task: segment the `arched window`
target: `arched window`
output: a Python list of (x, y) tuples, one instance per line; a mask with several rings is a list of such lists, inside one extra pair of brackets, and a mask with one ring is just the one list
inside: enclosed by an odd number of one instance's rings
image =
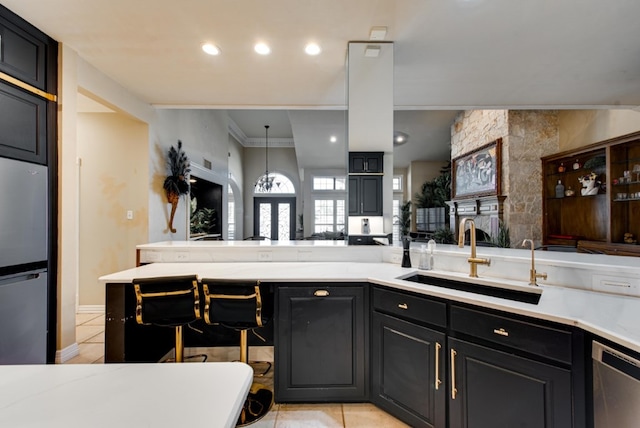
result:
[(293, 184), (289, 178), (279, 173), (269, 172), (268, 175), (264, 174), (258, 180), (254, 188), (254, 194), (295, 194), (295, 189)]

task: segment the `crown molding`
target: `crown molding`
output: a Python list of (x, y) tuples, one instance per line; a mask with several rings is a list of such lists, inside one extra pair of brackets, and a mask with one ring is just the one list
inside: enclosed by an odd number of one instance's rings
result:
[[(259, 138), (249, 138), (244, 133), (232, 119), (228, 117), (228, 128), (229, 134), (239, 142), (244, 147), (253, 148), (266, 147), (266, 139), (261, 137)], [(274, 148), (294, 148), (294, 138), (269, 138), (269, 147)]]
[(228, 131), (230, 135), (238, 141), (241, 145), (246, 147), (247, 136), (244, 133), (232, 119), (228, 117)]

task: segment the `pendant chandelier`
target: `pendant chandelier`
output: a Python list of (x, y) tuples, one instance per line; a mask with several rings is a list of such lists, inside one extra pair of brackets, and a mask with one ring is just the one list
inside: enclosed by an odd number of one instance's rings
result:
[[(272, 191), (274, 185), (274, 181), (275, 177), (269, 173), (268, 166), (268, 133), (269, 125), (265, 125), (265, 172), (263, 176), (256, 182), (256, 190), (262, 193), (268, 193)], [(279, 186), (281, 184), (276, 182), (276, 186)]]

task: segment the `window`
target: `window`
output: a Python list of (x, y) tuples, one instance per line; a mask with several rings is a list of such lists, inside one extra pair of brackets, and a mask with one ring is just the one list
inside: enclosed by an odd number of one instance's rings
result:
[(392, 181), (392, 190), (395, 192), (401, 192), (403, 189), (402, 182), (403, 184), (403, 176), (401, 175), (394, 175)]
[(392, 233), (392, 242), (399, 242), (401, 241), (399, 220), (400, 216), (400, 208), (402, 203), (403, 195), (403, 187), (404, 175), (394, 175), (392, 181), (393, 198), (392, 205), (392, 216), (393, 220)]
[[(269, 172), (268, 177), (263, 174), (258, 180), (254, 188), (254, 194), (295, 194), (295, 187), (289, 178), (279, 173)], [(265, 187), (263, 183), (270, 183), (270, 187)]]
[(395, 243), (400, 242), (400, 227), (399, 223), (400, 211), (400, 205), (401, 201), (394, 196), (392, 203), (392, 216), (393, 220), (392, 235), (392, 242)]
[(232, 187), (228, 184), (228, 221), (227, 240), (235, 240), (235, 202)]
[(323, 176), (319, 175), (312, 178), (312, 189), (311, 193), (313, 202), (312, 233), (333, 232), (344, 232), (346, 228), (346, 176)]
[(314, 233), (329, 232), (340, 232), (345, 230), (345, 199), (316, 199), (314, 202)]
[(313, 177), (313, 191), (332, 190), (346, 190), (346, 177)]

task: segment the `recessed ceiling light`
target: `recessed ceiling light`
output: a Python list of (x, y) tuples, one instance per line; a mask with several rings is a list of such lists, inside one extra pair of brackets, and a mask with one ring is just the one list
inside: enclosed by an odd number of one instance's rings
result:
[(217, 55), (221, 52), (220, 51), (218, 47), (210, 43), (206, 43), (202, 45), (202, 50), (206, 53), (210, 55)]
[(337, 142), (337, 137), (335, 136), (331, 136), (330, 138), (330, 142), (333, 143)]
[(409, 136), (408, 134), (400, 131), (394, 131), (394, 137), (393, 142), (394, 146), (398, 146), (404, 144), (408, 142)]
[(321, 51), (321, 50), (320, 46), (314, 43), (310, 43), (305, 46), (305, 52), (309, 55), (318, 55)]
[(269, 46), (264, 43), (259, 43), (254, 46), (254, 48), (255, 52), (261, 55), (266, 55), (270, 54), (271, 50)]

